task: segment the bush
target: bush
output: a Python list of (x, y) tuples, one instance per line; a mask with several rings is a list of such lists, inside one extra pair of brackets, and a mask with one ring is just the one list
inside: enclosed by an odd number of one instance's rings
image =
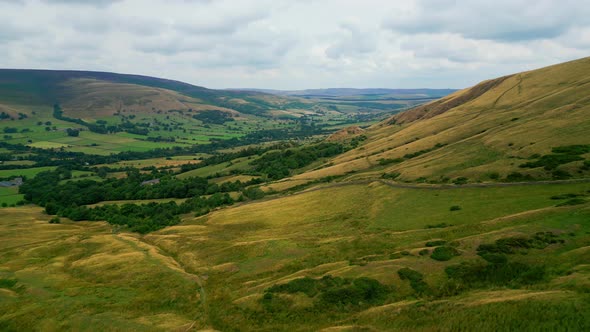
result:
[(430, 291), (428, 284), (423, 280), (423, 275), (419, 272), (409, 268), (403, 268), (398, 270), (398, 274), (401, 280), (409, 280), (411, 286), (418, 294), (422, 294)]
[(515, 286), (532, 284), (540, 281), (545, 278), (546, 271), (544, 266), (530, 265), (517, 262), (512, 262), (497, 264), (487, 264), (479, 262), (464, 262), (460, 264), (448, 266), (445, 270), (448, 278), (459, 282), (468, 288), (498, 285), (504, 286), (509, 285)]
[(423, 249), (419, 251), (419, 255), (421, 256), (425, 256), (430, 254), (430, 250), (428, 249)]
[(436, 240), (432, 241), (429, 241), (424, 244), (428, 247), (432, 247), (441, 246), (445, 244), (446, 244), (447, 241), (443, 240)]
[(571, 145), (569, 146), (554, 147), (551, 152), (556, 153), (572, 155), (579, 155), (583, 154), (590, 153), (590, 145)]
[(573, 198), (561, 203), (556, 205), (557, 207), (566, 206), (570, 206), (583, 204), (587, 202), (585, 199), (581, 198)]
[(49, 221), (50, 224), (60, 224), (61, 222), (60, 218), (56, 216), (57, 217), (54, 217), (51, 219)]
[(427, 225), (428, 230), (429, 229), (436, 228), (444, 228), (452, 226), (452, 224), (448, 224), (443, 222), (444, 223), (441, 223), (433, 225)]
[(374, 279), (363, 277), (355, 279), (344, 279), (339, 277), (325, 276), (320, 279), (315, 279), (307, 277), (292, 280), (286, 284), (276, 285), (269, 288), (261, 301), (271, 303), (276, 297), (270, 293), (295, 293), (300, 292), (305, 294), (310, 297), (314, 297), (319, 301), (315, 303), (321, 309), (325, 309), (326, 306), (359, 306), (365, 304), (378, 304), (383, 303), (391, 291), (389, 287)]
[(380, 178), (393, 180), (397, 178), (401, 175), (401, 174), (397, 172), (393, 172), (395, 173), (383, 173)]
[(556, 195), (549, 197), (553, 200), (560, 200), (564, 199), (580, 197), (580, 196), (584, 196), (583, 194), (579, 194), (569, 193), (567, 194)]
[(568, 179), (572, 177), (570, 173), (564, 170), (557, 169), (552, 172), (552, 178), (557, 180)]
[(453, 180), (454, 185), (455, 184), (458, 185), (462, 185), (467, 183), (468, 179), (465, 177), (460, 177)]
[(433, 252), (430, 257), (435, 260), (440, 261), (447, 261), (451, 259), (456, 256), (460, 256), (460, 252), (456, 249), (452, 247), (448, 246), (442, 246), (435, 248)]
[(500, 174), (497, 172), (490, 172), (492, 173), (488, 173), (488, 177), (493, 180), (498, 180), (500, 178)]
[(0, 288), (12, 288), (17, 284), (17, 280), (16, 279), (0, 278)]
[[(531, 237), (514, 237), (504, 238), (496, 240), (494, 244), (481, 244), (477, 249), (478, 254), (487, 260), (484, 256), (490, 254), (514, 254), (518, 252), (523, 252), (530, 248), (539, 249), (545, 249), (549, 244), (553, 244), (558, 242), (556, 235), (551, 232), (539, 232)], [(490, 259), (495, 259), (489, 256)]]
[(556, 169), (560, 165), (565, 164), (576, 161), (583, 160), (585, 159), (577, 155), (561, 154), (553, 154), (549, 155), (545, 155), (540, 158), (536, 161), (532, 162), (528, 162), (524, 164), (520, 165), (520, 167), (525, 168), (533, 168), (544, 167), (545, 170), (552, 170)]
[(535, 179), (530, 175), (528, 174), (524, 175), (521, 173), (517, 172), (513, 172), (507, 175), (505, 180), (508, 182), (519, 182), (532, 181)]
[(449, 210), (452, 211), (458, 211), (462, 209), (460, 206), (454, 205), (455, 206), (451, 206)]
[(267, 290), (269, 292), (290, 293), (294, 293), (301, 292), (311, 297), (318, 293), (317, 286), (317, 280), (307, 277), (295, 279), (285, 284), (277, 285), (273, 286)]
[(423, 275), (419, 272), (409, 268), (406, 267), (399, 270), (398, 269), (398, 274), (401, 280), (403, 280), (418, 281), (423, 280)]

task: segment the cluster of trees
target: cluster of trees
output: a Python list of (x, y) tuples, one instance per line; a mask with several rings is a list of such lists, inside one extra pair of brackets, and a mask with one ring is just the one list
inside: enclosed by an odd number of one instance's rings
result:
[(206, 110), (208, 111), (203, 111), (193, 115), (193, 118), (201, 121), (206, 124), (218, 124), (222, 125), (226, 122), (235, 121), (230, 113), (224, 112), (217, 110)]
[[(227, 193), (234, 191), (243, 191), (243, 195), (251, 199), (260, 198), (260, 192), (247, 187), (259, 182), (255, 179), (244, 183), (238, 181), (220, 184), (208, 183), (207, 179), (196, 177), (181, 180), (173, 177), (168, 173), (160, 173), (155, 170), (150, 174), (142, 174), (136, 169), (129, 170), (125, 179), (109, 179), (99, 182), (91, 180), (68, 181), (60, 184), (63, 180), (71, 179), (72, 171), (64, 167), (59, 167), (54, 171), (41, 172), (34, 178), (25, 182), (20, 188), (20, 193), (24, 194), (25, 200), (45, 207), (47, 214), (55, 214), (75, 220), (106, 220), (110, 223), (129, 226), (132, 231), (145, 232), (154, 230), (180, 222), (177, 215), (190, 212), (207, 213), (211, 208), (234, 203)], [(190, 198), (178, 206), (175, 202), (159, 204), (153, 203), (142, 205), (126, 204), (126, 209), (110, 206), (90, 208), (85, 206), (103, 201), (122, 200), (159, 199), (157, 198)], [(160, 182), (156, 184), (141, 184), (155, 177), (160, 177)], [(207, 198), (202, 198), (203, 195), (212, 195)]]
[[(127, 177), (122, 179), (111, 178), (103, 181), (85, 180), (70, 181), (59, 184), (63, 180), (71, 178), (71, 171), (66, 168), (60, 167), (54, 171), (48, 171), (40, 173), (34, 178), (27, 181), (20, 187), (20, 192), (25, 195), (26, 200), (42, 206), (53, 204), (59, 207), (74, 205), (87, 205), (103, 201), (120, 200), (136, 200), (170, 198), (184, 198), (225, 192), (240, 191), (260, 180), (254, 180), (246, 182), (237, 181), (220, 184), (210, 183), (205, 178), (193, 177), (186, 179), (178, 179), (168, 173), (155, 171), (150, 174), (142, 174), (136, 169), (127, 170)], [(159, 183), (153, 184), (142, 183), (156, 178), (160, 179)]]
[(81, 132), (77, 129), (67, 128), (66, 131), (68, 136), (77, 137), (79, 136), (79, 132)]
[(221, 206), (233, 204), (233, 200), (226, 192), (225, 194), (217, 193), (207, 198), (199, 197), (191, 198), (180, 204), (173, 201), (165, 203), (157, 203), (153, 202), (146, 204), (124, 204), (120, 206), (115, 204), (104, 205), (91, 208), (84, 206), (75, 206), (59, 207), (51, 203), (46, 207), (47, 213), (54, 213), (60, 216), (67, 217), (75, 221), (86, 220), (95, 221), (104, 220), (113, 225), (125, 226), (131, 231), (144, 234), (149, 232), (158, 230), (165, 227), (175, 225), (179, 223), (180, 219), (179, 215), (192, 212), (196, 212), (197, 215), (202, 215), (207, 213), (212, 209)]
[(270, 152), (255, 160), (250, 164), (254, 166), (255, 171), (266, 175), (269, 179), (276, 180), (289, 176), (291, 171), (308, 165), (321, 158), (330, 157), (344, 152), (346, 148), (342, 145), (337, 143), (322, 143), (297, 149), (290, 149), (283, 151)]

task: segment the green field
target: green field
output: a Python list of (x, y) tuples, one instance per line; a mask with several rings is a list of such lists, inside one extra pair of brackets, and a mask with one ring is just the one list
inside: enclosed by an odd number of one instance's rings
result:
[(57, 167), (50, 166), (46, 166), (44, 167), (35, 167), (23, 169), (5, 170), (0, 170), (0, 178), (5, 178), (15, 176), (22, 176), (30, 178), (34, 177), (36, 175), (41, 172), (51, 170), (53, 170)]
[(0, 206), (4, 208), (4, 205), (9, 206), (13, 205), (22, 200), (23, 200), (24, 195), (18, 194), (18, 188), (16, 187), (0, 187)]

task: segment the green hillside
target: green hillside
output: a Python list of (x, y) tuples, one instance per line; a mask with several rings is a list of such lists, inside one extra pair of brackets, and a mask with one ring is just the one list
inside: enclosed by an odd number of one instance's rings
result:
[(590, 144), (590, 119), (587, 115), (590, 109), (590, 100), (587, 94), (587, 89), (590, 82), (590, 57), (579, 60), (487, 81), (470, 88), (452, 94), (439, 100), (393, 116), (363, 133), (368, 138), (363, 145), (335, 159), (323, 169), (302, 175), (293, 179), (314, 178), (357, 172), (356, 177), (378, 177), (384, 174), (396, 174), (398, 181), (442, 183), (457, 180), (471, 182), (505, 180), (539, 180), (586, 177), (590, 175), (589, 158), (587, 148), (578, 151), (558, 152), (560, 147)]

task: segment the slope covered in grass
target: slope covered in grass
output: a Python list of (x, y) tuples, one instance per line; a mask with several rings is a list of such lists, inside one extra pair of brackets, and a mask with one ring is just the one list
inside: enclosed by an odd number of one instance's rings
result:
[[(589, 272), (587, 265), (590, 228), (586, 222), (590, 217), (588, 184), (518, 186), (501, 188), (417, 189), (393, 188), (376, 182), (370, 185), (345, 185), (226, 208), (201, 217), (184, 216), (184, 223), (143, 236), (121, 233), (102, 223), (73, 223), (63, 218), (60, 224), (50, 224), (40, 209), (27, 207), (2, 210), (8, 217), (0, 220), (0, 234), (5, 240), (0, 247), (0, 327), (9, 330), (36, 329), (63, 329), (154, 330), (319, 330), (324, 328), (353, 329), (357, 328), (414, 330), (490, 328), (521, 329), (587, 328)], [(508, 261), (494, 266), (479, 255), (483, 243), (489, 252), (495, 242), (514, 249), (504, 256)], [(508, 273), (505, 279), (479, 279), (477, 269), (494, 269)], [(434, 253), (439, 248), (451, 248), (455, 253), (446, 260), (439, 260)], [(446, 271), (463, 263), (467, 274), (453, 277)], [(583, 200), (580, 205), (563, 205), (573, 193)], [(527, 271), (535, 271), (540, 278), (532, 278)]]
[(526, 178), (541, 179), (576, 177), (588, 177), (590, 155), (586, 152), (579, 155), (579, 159), (564, 163), (557, 168), (546, 169), (542, 167), (524, 168), (519, 166), (553, 153), (552, 149), (565, 146), (590, 144), (590, 99), (587, 92), (590, 81), (590, 57), (578, 60), (527, 72), (520, 73), (484, 82), (474, 87), (457, 92), (442, 99), (396, 115), (362, 134), (369, 138), (360, 147), (336, 158), (324, 168), (295, 178), (318, 178), (350, 172), (364, 172), (371, 176), (379, 176), (385, 173), (399, 173), (399, 181), (445, 182), (464, 177), (470, 182), (503, 179), (516, 171)]

